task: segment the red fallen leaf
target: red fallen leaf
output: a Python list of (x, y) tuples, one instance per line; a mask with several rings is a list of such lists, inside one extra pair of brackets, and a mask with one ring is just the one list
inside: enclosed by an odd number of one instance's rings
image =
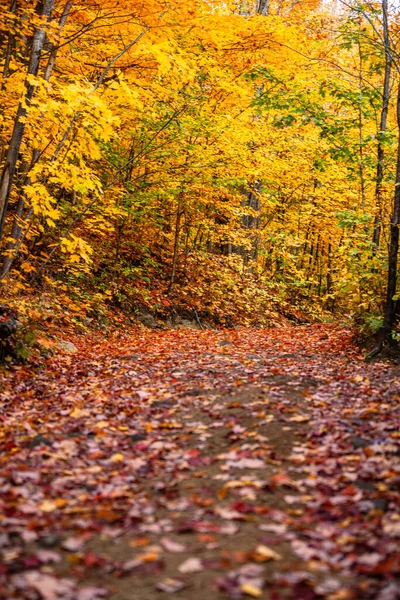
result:
[(36, 556), (26, 556), (28, 557), (23, 557), (21, 558), (21, 562), (23, 565), (24, 569), (35, 569), (39, 568), (41, 564), (39, 558)]
[(255, 512), (256, 511), (256, 507), (252, 504), (242, 501), (238, 500), (230, 505), (230, 508), (235, 511), (236, 511), (241, 514), (250, 514)]
[(307, 582), (300, 582), (294, 586), (292, 593), (295, 598), (299, 600), (315, 600), (321, 597), (315, 591), (313, 585)]
[(218, 525), (210, 521), (197, 521), (189, 520), (179, 524), (176, 530), (178, 533), (182, 533), (197, 532), (202, 533), (215, 532), (219, 531)]
[(105, 559), (99, 556), (93, 552), (89, 551), (84, 554), (84, 555), (82, 560), (83, 564), (89, 567), (98, 566), (102, 566), (106, 563)]
[(232, 574), (225, 577), (218, 577), (216, 580), (216, 584), (219, 590), (224, 593), (229, 595), (230, 598), (240, 598), (242, 594), (240, 588), (241, 584), (240, 584), (238, 575)]
[(381, 561), (374, 565), (368, 566), (370, 565), (362, 564), (357, 566), (357, 570), (361, 573), (366, 573), (376, 575), (381, 575), (386, 576), (390, 574), (398, 574), (400, 571), (400, 552), (398, 552), (386, 558), (382, 557)]
[(125, 575), (128, 573), (137, 569), (140, 569), (141, 572), (145, 572), (149, 574), (156, 574), (162, 571), (166, 567), (163, 561), (159, 559), (157, 553), (152, 555), (145, 555), (137, 557), (125, 562), (122, 566), (122, 574)]
[(274, 488), (279, 486), (283, 486), (287, 487), (296, 488), (298, 487), (298, 484), (290, 478), (287, 474), (283, 472), (280, 472), (270, 477), (269, 481), (267, 485), (269, 487)]
[(215, 542), (217, 539), (215, 535), (209, 534), (199, 534), (197, 537), (198, 541), (204, 544), (211, 543)]

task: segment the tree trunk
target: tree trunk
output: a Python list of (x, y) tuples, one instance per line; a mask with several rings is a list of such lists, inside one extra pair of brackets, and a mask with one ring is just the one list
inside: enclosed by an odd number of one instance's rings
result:
[(261, 15), (266, 16), (269, 14), (270, 2), (270, 0), (257, 0), (257, 5), (256, 12)]
[[(9, 74), (11, 58), (14, 45), (15, 41), (14, 34), (10, 31), (7, 36), (7, 45), (5, 53), (3, 70), (2, 77), (3, 78), (2, 87), (4, 84), (4, 80), (8, 78)], [(16, 8), (16, 0), (11, 0), (9, 11), (11, 14), (15, 14)]]
[[(0, 241), (2, 238), (5, 219), (7, 211), (8, 203), (14, 180), (20, 150), (25, 128), (25, 118), (27, 113), (27, 109), (33, 96), (34, 91), (34, 87), (29, 81), (29, 76), (37, 76), (39, 70), (41, 55), (46, 37), (44, 25), (41, 25), (36, 31), (33, 38), (32, 46), (27, 76), (25, 83), (26, 91), (23, 99), (18, 108), (14, 123), (14, 127), (5, 160), (5, 164), (0, 179)], [(45, 0), (43, 7), (42, 14), (43, 18), (49, 21), (53, 11), (55, 0)]]
[(388, 4), (387, 0), (382, 0), (383, 33), (384, 35), (385, 61), (384, 83), (382, 97), (382, 106), (380, 120), (380, 128), (378, 137), (377, 156), (377, 166), (375, 194), (376, 204), (376, 213), (374, 221), (373, 241), (376, 251), (380, 246), (381, 229), (382, 192), (382, 183), (383, 179), (385, 154), (382, 138), (387, 129), (387, 119), (389, 107), (391, 67), (392, 62), (388, 22)]
[(171, 275), (168, 289), (166, 294), (171, 294), (175, 283), (177, 267), (178, 267), (179, 243), (180, 234), (181, 228), (181, 219), (184, 212), (183, 207), (182, 194), (180, 194), (178, 200), (176, 215), (175, 226), (174, 243)]
[[(4, 56), (4, 63), (2, 75), (2, 80), (0, 83), (0, 91), (3, 91), (5, 87), (5, 83), (9, 76), (10, 72), (10, 66), (12, 55), (15, 45), (15, 36), (11, 31), (7, 34), (6, 39), (7, 41)], [(5, 152), (4, 141), (1, 134), (3, 128), (3, 124), (0, 128), (0, 162), (2, 162), (4, 158)], [(16, 8), (16, 0), (12, 0), (10, 6), (9, 11), (11, 14), (15, 14)], [(3, 118), (4, 115), (4, 111), (2, 106), (0, 109), (0, 113)]]
[[(54, 68), (58, 52), (59, 45), (53, 45), (51, 51), (45, 71), (44, 76), (44, 81), (49, 81)], [(64, 28), (69, 15), (73, 4), (73, 0), (68, 0), (64, 8), (62, 15), (60, 19), (59, 31), (59, 35), (61, 34)]]
[[(11, 232), (11, 240), (7, 246), (0, 276), (0, 281), (7, 277), (10, 271), (13, 261), (17, 255), (22, 242), (26, 223), (33, 213), (30, 208), (24, 216), (25, 202), (26, 198), (22, 190), (18, 203)], [(44, 74), (44, 81), (49, 81), (53, 71), (58, 51), (58, 46), (53, 46)], [(72, 7), (72, 0), (69, 0), (66, 4), (60, 20), (60, 25), (59, 34), (63, 30)], [(38, 148), (33, 151), (32, 159), (29, 170), (33, 168), (39, 160), (42, 150)], [(29, 174), (24, 183), (24, 187), (31, 184)]]
[[(359, 156), (359, 168), (360, 190), (361, 207), (363, 215), (365, 217), (366, 199), (366, 190), (364, 166), (364, 145), (363, 122), (363, 112), (362, 108), (363, 92), (363, 57), (360, 43), (358, 44), (359, 56), (359, 97), (358, 110)], [(367, 224), (364, 224), (364, 228), (366, 228)]]
[(396, 317), (396, 306), (397, 302), (395, 298), (397, 285), (397, 272), (399, 241), (400, 209), (400, 82), (398, 88), (396, 113), (397, 117), (398, 137), (398, 146), (396, 170), (396, 176), (393, 209), (390, 230), (390, 238), (388, 264), (387, 291), (383, 324), (377, 336), (376, 342), (368, 356), (370, 358), (380, 353), (385, 342), (391, 343), (391, 333)]

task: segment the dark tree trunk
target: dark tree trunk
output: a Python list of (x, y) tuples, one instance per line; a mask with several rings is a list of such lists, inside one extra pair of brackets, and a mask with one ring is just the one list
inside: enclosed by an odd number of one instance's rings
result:
[(376, 202), (376, 213), (374, 221), (373, 242), (376, 250), (380, 246), (381, 229), (382, 193), (382, 186), (384, 170), (384, 164), (385, 154), (382, 137), (385, 133), (387, 129), (387, 119), (389, 107), (390, 93), (390, 88), (391, 66), (392, 62), (388, 22), (388, 5), (387, 0), (382, 0), (383, 32), (384, 36), (385, 58), (385, 63), (384, 82), (382, 96), (382, 106), (380, 120), (380, 129), (378, 138), (377, 155), (377, 166), (375, 194)]
[(178, 199), (178, 203), (176, 213), (175, 227), (174, 242), (173, 254), (171, 275), (167, 293), (171, 294), (173, 290), (175, 282), (177, 269), (178, 265), (179, 249), (179, 241), (181, 229), (181, 220), (184, 213), (183, 205), (183, 201), (182, 194), (180, 194)]
[(377, 336), (376, 342), (368, 356), (370, 358), (380, 353), (385, 342), (391, 343), (391, 334), (396, 316), (396, 300), (398, 253), (399, 245), (400, 210), (400, 82), (398, 88), (396, 113), (399, 139), (398, 140), (398, 148), (396, 170), (396, 176), (392, 220), (391, 218), (389, 251), (388, 264), (387, 291), (383, 324)]

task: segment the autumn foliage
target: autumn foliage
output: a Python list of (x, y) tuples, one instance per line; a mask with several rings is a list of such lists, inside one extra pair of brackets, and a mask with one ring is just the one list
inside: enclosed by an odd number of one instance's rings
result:
[[(372, 2), (335, 7), (315, 2), (245, 4), (209, 2), (111, 0), (22, 2), (13, 0), (0, 6), (0, 104), (1, 214), (3, 291), (8, 300), (29, 313), (31, 304), (44, 311), (46, 302), (77, 307), (78, 314), (101, 314), (112, 306), (133, 313), (146, 310), (163, 317), (185, 312), (198, 319), (224, 324), (245, 323), (272, 324), (283, 314), (292, 319), (317, 316), (322, 311), (359, 315), (373, 332), (380, 327), (386, 290), (390, 228), (395, 187), (397, 138), (394, 94), (385, 94), (385, 81), (391, 90), (397, 86), (397, 60), (398, 14)], [(385, 44), (385, 23), (389, 29), (389, 45)]]

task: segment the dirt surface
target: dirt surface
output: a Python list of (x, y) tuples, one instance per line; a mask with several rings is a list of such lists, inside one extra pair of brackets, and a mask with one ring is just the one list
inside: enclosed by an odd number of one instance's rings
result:
[(4, 375), (1, 395), (0, 548), (2, 555), (0, 570), (1, 598), (93, 600), (104, 597), (119, 600), (261, 598), (266, 600), (327, 598), (331, 600), (362, 599), (394, 600), (400, 597), (398, 540), (400, 536), (399, 493), (399, 426), (400, 369), (382, 361), (367, 366), (351, 343), (350, 331), (334, 326), (302, 326), (270, 330), (237, 330), (218, 332), (185, 330), (157, 332), (137, 330), (107, 340), (90, 338), (73, 340), (80, 352), (53, 358), (46, 366), (22, 367)]

